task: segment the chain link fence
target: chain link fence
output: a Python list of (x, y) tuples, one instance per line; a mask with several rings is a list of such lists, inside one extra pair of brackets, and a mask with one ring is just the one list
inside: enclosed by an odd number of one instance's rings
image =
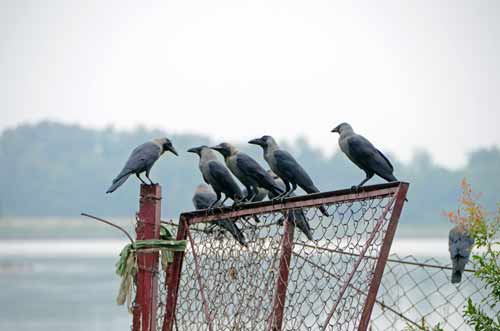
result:
[[(182, 214), (176, 239), (186, 238), (189, 244), (185, 253), (177, 253), (167, 273), (160, 272), (158, 291), (157, 330), (242, 330), (405, 330), (410, 326), (416, 329), (426, 330), (438, 324), (445, 330), (471, 330), (464, 321), (462, 314), (467, 297), (480, 300), (486, 295), (483, 284), (474, 277), (470, 266), (459, 285), (450, 284), (451, 268), (435, 259), (418, 260), (412, 256), (402, 257), (388, 254), (405, 194), (399, 194), (397, 186), (390, 189), (376, 187), (364, 195), (340, 194), (327, 194), (311, 198), (300, 197), (281, 202), (268, 202), (242, 207)], [(246, 245), (242, 245), (225, 229), (216, 223), (222, 219), (232, 221), (244, 235)], [(308, 239), (303, 221), (307, 222), (312, 240)], [(329, 216), (323, 214), (319, 208), (325, 208)]]
[[(315, 196), (291, 198), (284, 202), (273, 201), (218, 211), (206, 211), (182, 214), (177, 239), (187, 238), (189, 243), (186, 253), (171, 266), (179, 272), (179, 282), (168, 288), (168, 292), (178, 294), (170, 330), (366, 330), (382, 273), (390, 247), (407, 188), (392, 184), (374, 187), (369, 191), (354, 195), (351, 191), (329, 192)], [(213, 224), (224, 219), (232, 221), (245, 236), (246, 245), (239, 244), (227, 230)], [(167, 311), (172, 302), (166, 301)]]
[[(463, 312), (468, 298), (471, 297), (476, 303), (486, 297), (487, 293), (482, 282), (473, 275), (474, 266), (470, 264), (463, 275), (461, 283), (452, 285), (450, 281), (451, 273), (451, 265), (444, 265), (434, 258), (419, 260), (412, 256), (401, 258), (394, 254), (388, 259), (371, 320), (371, 330), (403, 330), (409, 326), (424, 330), (430, 329), (438, 324), (445, 330), (474, 330), (465, 323)], [(489, 307), (484, 306), (485, 311), (488, 312)]]

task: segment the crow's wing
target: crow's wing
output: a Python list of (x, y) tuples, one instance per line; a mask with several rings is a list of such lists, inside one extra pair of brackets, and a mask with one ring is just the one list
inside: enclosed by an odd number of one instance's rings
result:
[(139, 146), (133, 150), (124, 168), (129, 170), (133, 172), (147, 169), (151, 165), (159, 158), (161, 150), (159, 146), (151, 142), (147, 142)]
[(290, 219), (294, 224), (296, 226), (304, 233), (309, 240), (313, 241), (312, 231), (308, 222), (302, 209), (298, 208), (299, 209), (294, 209), (290, 212), (289, 217)]
[(228, 169), (217, 161), (211, 161), (208, 165), (208, 169), (212, 178), (217, 182), (217, 186), (227, 195), (233, 198), (236, 196), (241, 197), (243, 196), (239, 187), (233, 178)]
[(239, 169), (247, 176), (253, 179), (257, 182), (259, 186), (267, 190), (276, 192), (277, 191), (281, 193), (284, 191), (276, 185), (273, 179), (254, 159), (247, 155), (239, 152), (236, 159), (236, 163)]
[(380, 150), (376, 149), (379, 154), (386, 162), (388, 166), (391, 170), (391, 172), (394, 171), (394, 168), (391, 162), (390, 161)]
[(392, 173), (393, 171), (393, 167), (389, 160), (365, 138), (359, 135), (354, 135), (354, 136), (347, 138), (348, 150), (348, 157), (357, 165), (362, 169), (370, 173), (374, 173), (387, 180), (392, 181), (396, 180)]
[(303, 189), (308, 193), (314, 193), (319, 191), (315, 186), (312, 181), (310, 177), (307, 173), (300, 165), (291, 154), (286, 151), (282, 150), (278, 150), (274, 152), (274, 154), (276, 160), (277, 166), (281, 173), (285, 175), (290, 182), (295, 183)]
[(449, 247), (450, 255), (452, 259), (458, 256), (468, 258), (471, 250), (474, 243), (474, 239), (464, 232), (459, 231), (458, 229), (454, 228), (449, 233)]
[(118, 181), (124, 176), (131, 174), (145, 171), (153, 165), (155, 161), (159, 158), (161, 150), (159, 146), (151, 142), (147, 142), (137, 147), (133, 150), (120, 174), (116, 177), (114, 181)]
[[(277, 186), (284, 192), (286, 189), (286, 187), (282, 179), (278, 177), (279, 178), (274, 179)], [(268, 191), (268, 198), (271, 200), (277, 197), (279, 195), (274, 192)], [(293, 192), (288, 196), (295, 196), (297, 195)]]

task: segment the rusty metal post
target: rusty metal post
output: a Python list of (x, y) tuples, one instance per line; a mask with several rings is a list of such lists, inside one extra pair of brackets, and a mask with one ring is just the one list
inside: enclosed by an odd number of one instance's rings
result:
[[(184, 256), (185, 252), (174, 252), (174, 262), (168, 266), (166, 280), (167, 294), (164, 320), (163, 322), (162, 331), (172, 331), (175, 323), (175, 317), (181, 273)], [(187, 219), (181, 216), (176, 238), (178, 240), (186, 240), (189, 225)]]
[[(282, 327), (287, 290), (291, 259), (293, 248), (294, 224), (287, 219), (284, 223), (284, 232), (281, 244), (281, 252), (279, 269), (279, 273), (277, 279), (273, 302), (273, 309), (270, 322), (270, 330), (275, 331), (281, 331)], [(288, 210), (286, 217), (288, 217)]]
[(409, 185), (408, 183), (400, 183), (399, 187), (395, 195), (395, 201), (390, 220), (386, 232), (375, 269), (363, 310), (358, 330), (365, 331), (368, 327), (373, 307), (381, 281), (390, 250), (397, 226), (398, 222), (406, 197)]
[[(156, 331), (156, 317), (158, 301), (158, 276), (159, 256), (159, 252), (149, 252), (145, 253), (137, 252), (138, 271), (136, 277), (136, 293), (135, 302), (133, 308), (133, 331)], [(140, 200), (140, 208), (137, 215), (136, 236), (137, 240), (159, 239), (160, 233), (161, 205), (161, 186), (157, 184), (155, 185), (145, 185), (141, 185)]]

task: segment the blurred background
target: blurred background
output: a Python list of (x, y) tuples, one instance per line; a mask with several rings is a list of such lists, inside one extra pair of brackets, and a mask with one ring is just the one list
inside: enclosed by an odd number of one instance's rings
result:
[(148, 1), (144, 2), (118, 1), (0, 1), (0, 179), (0, 329), (33, 330), (122, 330), (128, 328), (130, 318), (125, 307), (114, 305), (119, 283), (113, 267), (125, 239), (112, 229), (78, 216), (83, 211), (112, 219), (132, 231), (138, 203), (138, 184), (134, 177), (110, 196), (104, 193), (134, 147), (153, 138), (169, 136), (180, 153), (179, 158), (167, 154), (154, 166), (151, 177), (163, 186), (163, 218), (175, 220), (181, 211), (191, 210), (191, 194), (201, 180), (195, 155), (184, 152), (190, 147), (229, 141), (264, 164), (261, 150), (246, 141), (270, 133), (307, 169), (321, 190), (335, 190), (356, 184), (365, 176), (338, 151), (337, 136), (329, 131), (340, 122), (349, 122), (357, 132), (367, 137), (393, 161), (397, 178), (412, 183), (392, 252), (448, 260), (447, 235), (450, 226), (441, 213), (457, 206), (461, 179), (466, 178), (489, 210), (496, 208), (500, 186), (500, 137), (499, 124), (500, 45), (499, 3), (495, 1), (422, 1), (410, 3), (391, 1), (344, 3), (325, 1)]

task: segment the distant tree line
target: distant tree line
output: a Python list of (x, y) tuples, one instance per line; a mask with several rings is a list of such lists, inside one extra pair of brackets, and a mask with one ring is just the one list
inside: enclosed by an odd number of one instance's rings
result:
[[(177, 217), (180, 212), (192, 209), (191, 198), (193, 190), (202, 179), (197, 168), (197, 156), (185, 152), (189, 147), (217, 143), (207, 136), (168, 133), (163, 131), (138, 128), (132, 131), (118, 131), (112, 128), (98, 130), (50, 122), (42, 122), (35, 125), (22, 125), (16, 128), (5, 130), (0, 137), (0, 163), (2, 167), (0, 174), (0, 216), (31, 217), (46, 217), (50, 216), (75, 217), (82, 211), (93, 212), (102, 216), (119, 216), (132, 217), (138, 208), (138, 181), (133, 177), (111, 196), (104, 193), (114, 177), (121, 169), (133, 147), (152, 138), (169, 136), (180, 153), (180, 158), (170, 154), (158, 161), (151, 174), (152, 179), (160, 182), (163, 188), (163, 217)], [(455, 206), (460, 193), (458, 183), (465, 177), (483, 196), (486, 207), (494, 208), (500, 189), (500, 150), (496, 148), (477, 150), (469, 154), (466, 166), (458, 170), (452, 170), (436, 165), (428, 153), (424, 151), (417, 153), (409, 164), (402, 163), (390, 155), (396, 169), (395, 175), (402, 180), (410, 182), (409, 201), (403, 213), (402, 222), (417, 223), (428, 223), (440, 221), (442, 212)], [(362, 179), (364, 174), (356, 168), (340, 152), (328, 158), (302, 138), (293, 145), (288, 147), (311, 175), (321, 190), (331, 190), (349, 187)], [(265, 166), (260, 149), (247, 144), (237, 146), (242, 150), (254, 156)], [(332, 148), (337, 145), (336, 137), (332, 137)], [(373, 179), (369, 184), (381, 182)]]

